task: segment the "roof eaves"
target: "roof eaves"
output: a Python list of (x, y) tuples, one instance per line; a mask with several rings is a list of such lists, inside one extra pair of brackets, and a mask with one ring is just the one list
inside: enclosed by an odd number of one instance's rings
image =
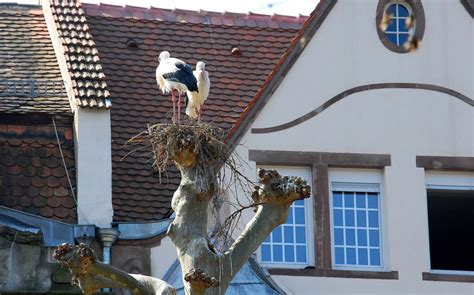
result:
[(89, 31), (86, 17), (79, 0), (69, 1), (57, 1), (49, 0), (42, 2), (43, 11), (64, 82), (67, 93), (73, 110), (77, 109), (77, 107), (97, 109), (108, 109), (112, 106), (109, 93), (95, 43)]
[(467, 11), (473, 19), (474, 17), (474, 0), (460, 0), (462, 4)]
[(238, 142), (254, 121), (263, 108), (285, 77), (319, 28), (326, 18), (329, 13), (338, 0), (321, 0), (312, 13), (310, 17), (299, 31), (287, 50), (259, 90), (249, 103), (247, 107), (242, 113), (239, 119), (229, 132), (227, 139), (228, 144), (233, 148), (238, 144)]

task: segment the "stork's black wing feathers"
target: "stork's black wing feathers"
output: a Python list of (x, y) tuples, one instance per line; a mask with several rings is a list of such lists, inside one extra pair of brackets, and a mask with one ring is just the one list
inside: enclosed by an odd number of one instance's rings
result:
[(171, 81), (178, 82), (186, 85), (187, 89), (192, 92), (198, 92), (197, 80), (196, 79), (193, 74), (192, 67), (187, 64), (181, 63), (175, 63), (176, 68), (178, 69), (174, 72), (166, 73), (162, 75), (164, 79)]

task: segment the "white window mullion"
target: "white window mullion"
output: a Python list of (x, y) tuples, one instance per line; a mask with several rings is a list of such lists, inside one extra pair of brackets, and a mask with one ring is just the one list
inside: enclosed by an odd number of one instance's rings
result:
[(370, 228), (369, 223), (369, 219), (368, 200), (368, 194), (366, 191), (365, 196), (366, 206), (365, 210), (366, 216), (366, 236), (368, 256), (368, 264), (370, 267), (371, 263), (370, 247), (369, 240), (370, 239), (369, 232), (369, 228)]
[[(346, 193), (342, 192), (342, 228), (344, 245), (346, 245), (347, 241), (346, 234), (346, 229), (345, 210), (345, 194)], [(344, 263), (347, 264), (347, 258), (346, 251), (346, 247), (344, 246), (343, 254), (344, 258)]]

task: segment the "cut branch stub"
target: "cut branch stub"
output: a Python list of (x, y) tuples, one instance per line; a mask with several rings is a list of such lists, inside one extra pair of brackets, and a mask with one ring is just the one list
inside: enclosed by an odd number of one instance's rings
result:
[[(153, 288), (149, 288), (130, 275), (105, 263), (98, 261), (94, 252), (91, 248), (83, 244), (78, 245), (62, 244), (55, 251), (53, 257), (62, 265), (68, 267), (72, 274), (72, 283), (79, 286), (85, 294), (90, 294), (104, 288), (125, 288), (130, 289), (133, 294), (139, 295), (155, 293)], [(163, 283), (154, 281), (154, 285), (167, 291), (171, 289)]]
[(72, 278), (72, 284), (79, 286), (81, 285), (81, 279), (86, 276), (88, 276), (88, 267), (92, 264), (96, 262), (96, 256), (93, 250), (82, 243), (78, 246), (71, 245), (66, 243), (64, 243), (57, 248), (54, 252), (53, 257), (58, 261), (61, 266), (67, 266), (71, 271), (73, 275)]
[(294, 177), (282, 176), (275, 170), (258, 169), (258, 174), (260, 181), (260, 186), (255, 186), (252, 198), (255, 203), (278, 204), (283, 204), (290, 206), (292, 202), (309, 197), (310, 195), (311, 189), (305, 180), (299, 177)]
[(185, 275), (184, 279), (191, 284), (193, 288), (204, 289), (215, 287), (219, 287), (219, 281), (215, 278), (207, 275), (203, 270), (199, 269), (192, 269)]

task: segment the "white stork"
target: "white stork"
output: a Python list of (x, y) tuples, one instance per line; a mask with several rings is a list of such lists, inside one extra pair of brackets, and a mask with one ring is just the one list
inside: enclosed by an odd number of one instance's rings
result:
[(186, 109), (186, 113), (189, 117), (200, 120), (201, 114), (201, 109), (204, 102), (207, 98), (209, 94), (210, 88), (210, 84), (209, 73), (205, 69), (205, 62), (199, 61), (196, 65), (196, 69), (193, 74), (197, 81), (198, 88), (198, 92), (187, 91), (188, 100), (188, 104)]
[(176, 123), (176, 98), (174, 92), (175, 89), (178, 93), (178, 107), (177, 118), (178, 124), (180, 119), (181, 103), (181, 95), (187, 91), (194, 92), (198, 91), (197, 81), (193, 74), (192, 67), (181, 60), (175, 58), (171, 58), (169, 52), (164, 51), (159, 54), (159, 64), (156, 70), (156, 77), (159, 88), (161, 89), (163, 94), (171, 92), (173, 104), (173, 123)]

